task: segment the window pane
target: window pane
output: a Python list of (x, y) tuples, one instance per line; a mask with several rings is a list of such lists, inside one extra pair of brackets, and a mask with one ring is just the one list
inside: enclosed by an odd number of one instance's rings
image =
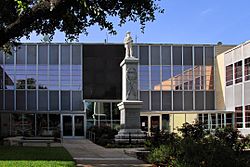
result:
[(160, 110), (160, 92), (158, 91), (152, 91), (151, 94), (151, 106), (152, 104), (151, 110), (161, 111)]
[(75, 91), (73, 92), (72, 93), (72, 101), (73, 105), (72, 103), (73, 107), (73, 110), (78, 110), (78, 111), (82, 110), (82, 101), (81, 92), (79, 91)]
[(173, 101), (173, 109), (175, 110), (179, 110), (179, 111), (183, 110), (183, 99), (182, 92), (178, 91), (174, 91), (173, 94), (174, 92), (173, 96), (174, 94)]
[(178, 65), (174, 65), (176, 66), (173, 66), (173, 78), (172, 76), (173, 82), (173, 90), (182, 90), (182, 85), (183, 87), (182, 82), (183, 84), (182, 71), (182, 66)]
[(43, 111), (47, 111), (48, 109), (48, 92), (46, 91), (38, 91), (38, 104), (39, 110)]
[(61, 94), (61, 110), (70, 110), (70, 91), (62, 91)]
[[(70, 75), (70, 66), (68, 65), (61, 65), (61, 82), (60, 80), (61, 86), (61, 90), (71, 90), (70, 84), (71, 86)], [(78, 79), (81, 84), (81, 78), (79, 75), (79, 79)], [(75, 77), (74, 78), (75, 80)], [(75, 84), (75, 81), (74, 82)]]
[(39, 65), (38, 68), (38, 88), (41, 89), (48, 89), (49, 82), (48, 73), (48, 65)]
[(232, 85), (233, 83), (233, 65), (232, 64), (228, 66), (226, 66), (226, 86)]
[(245, 106), (245, 125), (246, 127), (250, 127), (250, 105), (246, 105), (248, 106)]
[(16, 65), (16, 89), (25, 89), (26, 79), (26, 74), (25, 65)]
[(0, 90), (0, 110), (3, 110), (3, 90)]
[(23, 135), (26, 136), (34, 136), (35, 134), (34, 135), (35, 129), (35, 114), (22, 114), (23, 116), (22, 121), (24, 122), (20, 125), (19, 126), (23, 128)]
[(133, 57), (138, 58), (138, 46), (134, 45), (132, 48), (133, 53)]
[(250, 58), (246, 58), (248, 59), (245, 59), (245, 78), (246, 82), (248, 80), (250, 80)]
[(3, 58), (4, 54), (3, 51), (0, 51), (0, 64), (3, 64)]
[(173, 46), (173, 65), (182, 65), (182, 47), (180, 46)]
[(25, 45), (20, 45), (22, 46), (18, 46), (16, 52), (16, 63), (19, 64), (25, 64)]
[(184, 91), (184, 110), (192, 110), (193, 108), (193, 92), (189, 91)]
[(59, 92), (57, 91), (50, 91), (49, 94), (50, 106), (50, 110), (59, 110)]
[(117, 106), (118, 103), (112, 103), (112, 119), (115, 120), (119, 120), (120, 122), (120, 111), (118, 107)]
[(197, 65), (203, 65), (203, 47), (195, 47), (194, 52), (195, 50), (194, 59), (194, 64)]
[(14, 91), (5, 91), (5, 106), (6, 110), (13, 110), (14, 108)]
[(202, 91), (196, 91), (195, 94), (195, 110), (204, 110), (204, 92)]
[(195, 80), (194, 78), (195, 86), (195, 90), (203, 90), (205, 86), (204, 81), (205, 77), (204, 79), (205, 72), (204, 74), (204, 67), (202, 66), (195, 66), (194, 69), (194, 76)]
[(147, 91), (141, 91), (140, 94), (140, 100), (143, 101), (143, 110), (149, 110), (149, 92)]
[(160, 65), (160, 46), (151, 46), (151, 64), (154, 65)]
[(70, 46), (68, 45), (61, 45), (61, 64), (68, 64), (69, 66), (70, 62)]
[(165, 65), (171, 65), (171, 47), (169, 46), (162, 46), (162, 64)]
[(188, 65), (184, 66), (183, 67), (183, 71), (184, 69), (183, 74), (183, 82), (182, 80), (183, 84), (183, 89), (186, 90), (193, 90), (193, 67), (191, 66), (186, 66)]
[[(37, 110), (36, 105), (37, 107), (36, 95), (36, 91), (27, 91), (27, 109), (30, 110)], [(46, 101), (47, 97), (46, 99), (43, 100)]]
[(238, 61), (240, 62), (236, 62), (234, 65), (234, 70), (235, 80), (235, 84), (238, 83), (242, 82), (242, 61)]
[(25, 91), (16, 91), (16, 109), (19, 110), (24, 110), (27, 108), (25, 106), (26, 104)]
[[(6, 53), (5, 56), (5, 64), (14, 64), (14, 54), (10, 55)], [(11, 49), (11, 52), (14, 53), (13, 49)]]
[(149, 90), (149, 67), (147, 66), (140, 66), (140, 90)]
[(162, 110), (171, 111), (172, 109), (171, 110), (172, 102), (172, 96), (171, 91), (163, 91), (162, 94)]
[(238, 128), (243, 128), (243, 119), (242, 106), (238, 107), (235, 107), (235, 127)]
[(38, 55), (39, 53), (38, 59), (38, 63), (41, 64), (48, 64), (48, 45), (39, 45), (38, 48)]
[(208, 65), (214, 65), (214, 48), (212, 47), (205, 47), (205, 64)]
[(206, 91), (206, 109), (209, 110), (214, 110), (214, 91)]
[(49, 127), (51, 131), (52, 129), (52, 133), (55, 135), (59, 135), (54, 137), (60, 137), (60, 114), (49, 114)]
[(193, 64), (192, 61), (193, 63), (192, 59), (193, 61), (192, 52), (192, 47), (183, 47), (183, 64), (186, 65), (191, 65)]
[(27, 63), (30, 64), (36, 64), (36, 45), (27, 45)]
[(42, 135), (46, 134), (46, 133), (48, 129), (48, 115), (46, 114), (36, 114), (37, 130), (37, 134), (38, 136), (42, 136)]
[(50, 51), (49, 60), (49, 64), (59, 64), (59, 56), (58, 45), (50, 45)]
[(160, 86), (161, 83), (160, 78), (160, 66), (151, 66), (151, 90), (157, 90)]
[(81, 45), (72, 45), (72, 64), (75, 65), (81, 65), (81, 55), (82, 57), (81, 52)]
[(140, 57), (139, 62), (140, 60), (140, 65), (148, 65), (149, 63), (149, 55), (148, 46), (140, 46), (140, 50), (139, 48), (140, 53)]
[(49, 90), (59, 90), (59, 66), (57, 65), (50, 65), (49, 68)]
[(212, 66), (206, 66), (205, 68), (206, 72), (205, 70), (206, 74), (206, 90), (214, 90), (214, 67)]
[[(162, 83), (161, 81), (162, 85), (162, 90), (171, 90), (171, 66), (162, 66)], [(160, 86), (159, 88), (157, 87), (158, 88), (154, 90), (160, 90)]]
[(6, 64), (5, 67), (5, 89), (13, 90), (14, 88), (14, 77), (15, 73), (14, 69), (14, 65), (10, 65)]
[(148, 116), (140, 116), (141, 126), (141, 130), (147, 132), (148, 130)]

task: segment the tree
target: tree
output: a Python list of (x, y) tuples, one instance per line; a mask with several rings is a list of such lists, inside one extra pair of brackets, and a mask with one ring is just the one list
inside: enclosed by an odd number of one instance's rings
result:
[(102, 29), (107, 29), (109, 33), (116, 34), (113, 23), (108, 19), (110, 16), (119, 18), (119, 26), (123, 25), (127, 21), (140, 21), (142, 32), (146, 22), (155, 21), (155, 12), (163, 13), (164, 11), (159, 5), (157, 1), (160, 0), (0, 0), (0, 48), (8, 44), (15, 44), (21, 37), (26, 36), (28, 39), (30, 34), (33, 30), (38, 34), (46, 35), (47, 34), (54, 35), (56, 29), (65, 33), (67, 39), (72, 40), (78, 38), (79, 34), (82, 33), (87, 34), (87, 28), (96, 24)]

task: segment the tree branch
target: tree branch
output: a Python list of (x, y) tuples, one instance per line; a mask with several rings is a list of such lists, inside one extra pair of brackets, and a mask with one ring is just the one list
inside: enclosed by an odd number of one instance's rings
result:
[[(46, 0), (48, 1), (43, 1), (33, 6), (32, 9), (27, 11), (28, 12), (23, 13), (12, 23), (8, 25), (4, 28), (0, 29), (0, 35), (1, 39), (0, 42), (0, 46), (1, 46), (8, 42), (12, 39), (15, 39), (23, 36), (25, 32), (26, 33), (27, 33), (25, 30), (30, 28), (34, 22), (35, 23), (38, 19), (44, 19), (49, 18), (48, 16), (54, 11), (51, 11), (51, 3), (53, 3), (54, 8), (56, 8), (61, 5), (63, 5), (66, 0)], [(33, 31), (32, 30), (31, 28), (29, 33)]]

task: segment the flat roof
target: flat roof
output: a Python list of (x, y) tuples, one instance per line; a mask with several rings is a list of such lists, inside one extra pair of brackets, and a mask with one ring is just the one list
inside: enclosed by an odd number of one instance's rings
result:
[[(37, 44), (61, 44), (61, 45), (65, 44), (82, 45), (125, 45), (122, 42), (118, 43), (96, 43), (92, 42), (94, 43), (89, 42), (85, 43), (86, 42), (72, 42), (68, 43), (64, 42), (52, 42), (48, 43), (40, 42), (21, 42), (21, 44), (34, 44), (32, 45)], [(133, 45), (157, 45), (155, 46), (160, 45), (168, 45), (172, 46), (170, 45), (181, 46), (234, 46), (236, 45), (224, 44), (220, 45), (214, 44), (210, 44), (206, 43), (202, 44), (198, 44), (190, 43), (191, 44), (183, 43), (184, 44), (180, 43), (133, 43)]]

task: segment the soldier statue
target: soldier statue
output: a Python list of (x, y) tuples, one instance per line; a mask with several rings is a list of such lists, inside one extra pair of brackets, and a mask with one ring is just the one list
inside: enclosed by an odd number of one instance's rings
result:
[(128, 57), (132, 58), (133, 57), (132, 52), (132, 46), (133, 40), (131, 36), (131, 33), (130, 32), (126, 32), (126, 35), (124, 39), (124, 46), (126, 51), (125, 56), (125, 58), (130, 58)]

